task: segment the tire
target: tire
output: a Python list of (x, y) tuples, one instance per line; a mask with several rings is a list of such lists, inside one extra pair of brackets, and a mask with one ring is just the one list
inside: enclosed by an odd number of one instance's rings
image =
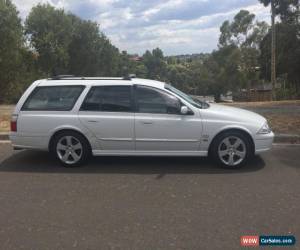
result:
[(51, 144), (50, 149), (51, 152), (60, 163), (62, 165), (65, 167), (77, 167), (82, 165), (87, 162), (91, 154), (91, 150), (88, 142), (86, 138), (80, 134), (74, 131), (65, 131), (55, 136)]
[(216, 137), (213, 142), (211, 149), (210, 154), (216, 162), (224, 168), (235, 169), (242, 167), (251, 157), (253, 153), (252, 152), (251, 143), (248, 138), (242, 133), (238, 131), (229, 131), (221, 134)]

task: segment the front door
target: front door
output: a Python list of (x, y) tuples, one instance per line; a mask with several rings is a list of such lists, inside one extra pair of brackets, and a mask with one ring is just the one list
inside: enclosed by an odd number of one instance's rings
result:
[(91, 88), (80, 109), (79, 114), (79, 118), (81, 121), (98, 140), (100, 143), (101, 150), (128, 150), (130, 151), (135, 149), (134, 140), (134, 115), (132, 107), (131, 89), (132, 87), (128, 85), (116, 86), (95, 86)]
[(162, 90), (146, 86), (138, 85), (135, 88), (135, 103), (136, 107), (135, 122), (135, 132), (136, 150), (141, 151), (198, 151), (202, 129), (201, 121), (197, 116), (197, 114), (190, 113), (183, 115), (179, 112), (182, 104), (178, 98)]

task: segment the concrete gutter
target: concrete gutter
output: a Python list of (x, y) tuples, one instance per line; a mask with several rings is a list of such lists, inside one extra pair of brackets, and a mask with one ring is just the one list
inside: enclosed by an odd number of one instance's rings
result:
[[(292, 134), (275, 134), (274, 143), (283, 143), (292, 144), (296, 144), (300, 143), (300, 135)], [(0, 141), (8, 141), (9, 139), (9, 134), (4, 132), (0, 132)]]

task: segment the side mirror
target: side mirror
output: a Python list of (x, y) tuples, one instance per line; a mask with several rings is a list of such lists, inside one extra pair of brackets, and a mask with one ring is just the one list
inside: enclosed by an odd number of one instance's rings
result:
[(180, 112), (182, 115), (186, 115), (187, 114), (189, 110), (187, 106), (181, 106)]

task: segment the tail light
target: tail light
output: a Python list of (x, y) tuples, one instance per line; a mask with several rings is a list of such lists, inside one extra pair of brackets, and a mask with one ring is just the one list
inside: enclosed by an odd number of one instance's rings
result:
[(18, 115), (14, 114), (11, 116), (11, 121), (10, 125), (11, 129), (11, 132), (17, 132), (17, 121)]

